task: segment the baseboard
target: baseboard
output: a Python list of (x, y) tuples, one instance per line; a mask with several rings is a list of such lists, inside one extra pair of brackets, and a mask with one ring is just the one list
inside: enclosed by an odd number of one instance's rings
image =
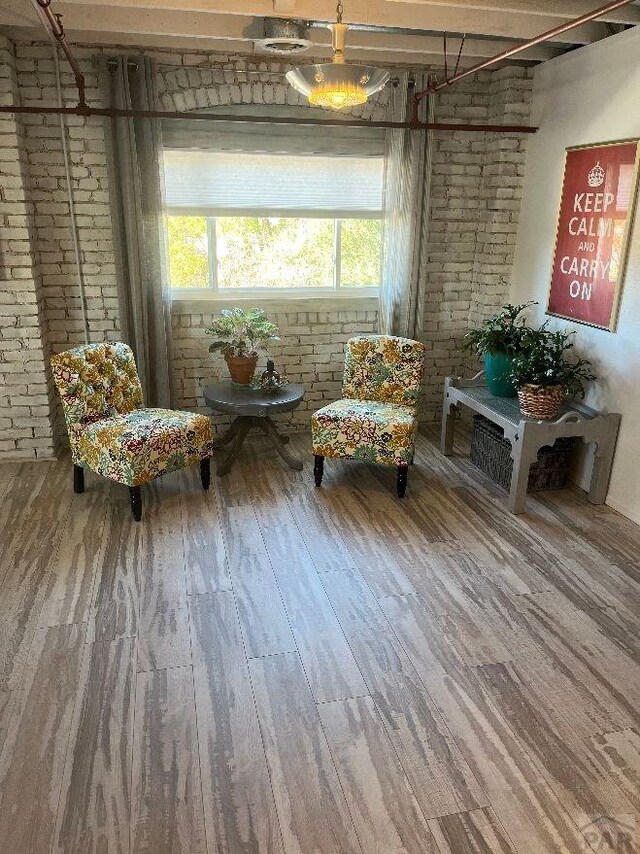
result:
[(627, 507), (623, 504), (608, 497), (605, 503), (614, 510), (635, 523), (640, 525), (640, 511)]

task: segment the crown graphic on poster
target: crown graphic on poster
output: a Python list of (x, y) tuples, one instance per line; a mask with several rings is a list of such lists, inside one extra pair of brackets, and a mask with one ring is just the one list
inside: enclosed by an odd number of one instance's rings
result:
[(601, 186), (604, 182), (606, 173), (604, 169), (598, 161), (588, 174), (587, 178), (589, 187), (596, 188)]

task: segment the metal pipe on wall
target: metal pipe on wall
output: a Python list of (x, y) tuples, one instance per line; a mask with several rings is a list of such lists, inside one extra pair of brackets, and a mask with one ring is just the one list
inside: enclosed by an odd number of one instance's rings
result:
[(521, 44), (508, 49), (491, 58), (482, 61), (436, 84), (430, 86), (414, 95), (414, 108), (413, 115), (417, 121), (418, 109), (421, 100), (429, 94), (434, 93), (496, 63), (510, 58), (528, 49), (551, 39), (568, 31), (598, 18), (607, 13), (625, 5), (629, 5), (634, 0), (614, 0), (605, 5), (572, 20), (559, 25)]
[[(81, 310), (84, 338), (86, 344), (90, 344), (90, 333), (87, 307), (85, 283), (82, 259), (79, 243), (74, 194), (71, 175), (71, 169), (68, 146), (66, 122), (64, 114), (60, 114), (59, 119), (60, 130), (70, 221), (70, 227), (72, 238)], [(56, 88), (56, 95), (59, 107), (63, 107), (60, 65), (57, 42), (51, 30), (47, 27), (44, 13), (39, 0), (30, 0), (45, 30), (52, 49), (54, 64)]]
[(134, 118), (180, 119), (253, 123), (285, 124), (336, 127), (400, 128), (414, 130), (465, 132), (519, 133), (525, 134), (535, 133), (537, 129), (529, 126), (511, 125), (486, 125), (449, 122), (417, 121), (417, 103), (414, 99), (414, 114), (410, 122), (386, 122), (344, 121), (340, 119), (302, 119), (286, 117), (264, 117), (164, 111), (141, 111), (91, 107), (87, 105), (85, 97), (85, 79), (67, 42), (60, 17), (51, 10), (51, 0), (31, 0), (41, 8), (50, 28), (50, 33), (60, 45), (73, 72), (78, 92), (79, 99), (77, 107), (28, 107), (15, 105), (0, 106), (0, 113), (27, 114), (49, 114), (53, 115), (96, 116)]
[(85, 79), (71, 50), (67, 42), (63, 26), (59, 15), (54, 13), (51, 9), (51, 0), (36, 0), (37, 4), (42, 10), (49, 24), (51, 33), (61, 47), (70, 66), (74, 75), (76, 85), (78, 89), (78, 109), (86, 108), (85, 93)]
[(259, 116), (212, 113), (178, 112), (155, 110), (144, 111), (108, 108), (80, 107), (31, 107), (11, 105), (0, 107), (0, 113), (68, 115), (81, 116), (103, 116), (113, 118), (130, 118), (179, 119), (262, 124), (281, 124), (338, 127), (377, 128), (467, 132), (497, 132), (531, 134), (537, 131), (536, 127), (516, 125), (471, 124), (449, 122), (419, 122), (361, 121), (357, 120), (325, 119)]
[(262, 122), (266, 123), (389, 128), (406, 128), (420, 130), (521, 133), (533, 133), (537, 129), (526, 126), (500, 125), (480, 125), (430, 122), (420, 122), (419, 117), (420, 102), (428, 95), (432, 94), (479, 71), (512, 57), (531, 47), (535, 46), (625, 5), (630, 4), (634, 0), (615, 0), (586, 14), (551, 29), (536, 37), (500, 53), (446, 79), (440, 83), (433, 83), (425, 89), (414, 94), (411, 121), (407, 123), (375, 122), (348, 122), (325, 120), (231, 116), (179, 112), (118, 110), (87, 107), (85, 96), (85, 80), (67, 43), (59, 15), (51, 11), (51, 0), (35, 0), (45, 13), (53, 35), (60, 44), (73, 71), (79, 95), (79, 102), (76, 108), (36, 108), (1, 106), (0, 113), (45, 113), (79, 115), (99, 115), (111, 117), (145, 117), (149, 118), (200, 119), (224, 121)]

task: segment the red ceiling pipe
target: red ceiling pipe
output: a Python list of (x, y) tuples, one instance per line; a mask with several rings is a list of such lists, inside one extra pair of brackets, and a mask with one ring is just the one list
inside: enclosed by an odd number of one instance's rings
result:
[[(59, 43), (74, 74), (76, 85), (78, 89), (79, 101), (76, 107), (62, 107), (52, 108), (9, 106), (0, 106), (0, 113), (29, 114), (47, 114), (88, 116), (165, 118), (180, 119), (199, 119), (223, 121), (258, 122), (281, 124), (298, 124), (340, 126), (360, 126), (384, 128), (407, 128), (417, 130), (520, 133), (535, 133), (537, 129), (528, 126), (443, 123), (433, 122), (429, 123), (419, 122), (417, 114), (419, 99), (414, 100), (414, 112), (410, 122), (344, 122), (340, 120), (312, 119), (301, 121), (297, 119), (282, 117), (275, 118), (259, 117), (226, 116), (218, 114), (192, 113), (162, 111), (144, 111), (92, 108), (87, 105), (85, 97), (85, 79), (67, 42), (60, 16), (51, 10), (51, 0), (35, 0), (42, 9), (49, 24), (53, 35)], [(422, 98), (432, 90), (417, 94)], [(453, 76), (451, 82), (465, 73)], [(623, 4), (619, 2), (613, 6)]]
[(508, 49), (501, 53), (466, 69), (439, 83), (432, 83), (424, 90), (415, 93), (413, 98), (412, 125), (419, 123), (418, 112), (421, 101), (428, 95), (436, 92), (477, 72), (520, 53), (530, 48), (553, 38), (618, 8), (630, 4), (633, 0), (614, 0), (603, 6), (598, 8), (591, 12), (553, 28), (530, 40)]
[(78, 105), (77, 109), (79, 114), (86, 114), (87, 107), (85, 97), (85, 79), (72, 52), (66, 40), (64, 29), (61, 22), (61, 16), (51, 11), (51, 0), (36, 0), (43, 12), (50, 26), (52, 34), (60, 45), (73, 72), (78, 92)]

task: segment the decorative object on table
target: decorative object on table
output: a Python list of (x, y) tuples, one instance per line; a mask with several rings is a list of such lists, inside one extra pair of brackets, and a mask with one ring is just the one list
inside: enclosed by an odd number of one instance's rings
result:
[[(510, 487), (513, 471), (513, 460), (511, 454), (511, 444), (504, 436), (503, 428), (477, 413), (474, 418), (470, 455), (471, 462), (507, 491)], [(527, 487), (527, 491), (557, 490), (566, 488), (572, 452), (575, 446), (575, 439), (571, 437), (558, 438), (552, 445), (543, 446), (538, 450), (537, 459), (530, 465)]]
[(252, 428), (257, 428), (267, 435), (279, 456), (292, 468), (299, 470), (303, 468), (303, 463), (286, 448), (289, 438), (280, 434), (271, 418), (272, 414), (294, 411), (300, 404), (304, 396), (304, 388), (300, 385), (290, 384), (279, 389), (279, 393), (266, 392), (260, 389), (242, 387), (230, 382), (220, 382), (204, 388), (205, 403), (215, 411), (230, 414), (235, 417), (225, 435), (214, 443), (214, 449), (220, 449), (230, 444), (231, 448), (225, 457), (218, 459), (217, 466), (217, 476), (226, 476), (237, 458), (246, 436)]
[(337, 22), (327, 25), (332, 32), (333, 62), (301, 66), (286, 72), (286, 78), (290, 85), (309, 100), (309, 104), (333, 109), (341, 109), (355, 106), (365, 103), (371, 95), (382, 89), (389, 79), (390, 73), (383, 69), (371, 66), (345, 64), (344, 51), (348, 26), (342, 22), (343, 6), (339, 1), (336, 11)]
[(244, 309), (237, 307), (232, 309), (222, 309), (219, 317), (215, 318), (211, 326), (205, 330), (206, 334), (215, 336), (216, 340), (209, 346), (209, 352), (221, 351), (227, 364), (232, 381), (239, 385), (249, 385), (253, 379), (258, 359), (258, 350), (265, 347), (270, 342), (279, 340), (277, 325), (268, 320), (263, 310), (258, 308)]
[(566, 150), (563, 183), (556, 235), (556, 244), (547, 310), (550, 314), (611, 331), (615, 330), (622, 286), (624, 278), (637, 191), (640, 144), (638, 140), (573, 147)]
[(261, 374), (259, 382), (253, 386), (267, 393), (277, 393), (280, 389), (288, 384), (288, 380), (285, 376), (281, 376), (279, 372), (275, 370), (275, 366), (273, 360), (268, 360), (266, 370)]
[(314, 412), (311, 421), (313, 449), (315, 460), (314, 472), (316, 486), (321, 486), (325, 458), (344, 458), (397, 466), (397, 495), (402, 498), (406, 490), (408, 466), (413, 462), (415, 433), (417, 429), (416, 405), (424, 369), (425, 346), (419, 342), (405, 338), (383, 335), (356, 336), (347, 341), (342, 393), (343, 398)]
[(512, 367), (512, 378), (518, 389), (518, 397), (522, 414), (537, 419), (554, 419), (566, 397), (584, 396), (584, 382), (596, 379), (590, 369), (590, 363), (587, 359), (567, 360), (566, 355), (574, 346), (571, 339), (575, 332), (560, 331), (549, 331), (544, 324), (539, 330), (528, 329), (523, 339), (521, 349), (513, 358)]
[(483, 357), (487, 385), (493, 394), (504, 397), (515, 397), (517, 390), (511, 376), (511, 367), (514, 354), (520, 349), (523, 337), (528, 328), (522, 313), (532, 305), (536, 304), (534, 300), (520, 305), (505, 305), (498, 314), (484, 321), (480, 327), (469, 331), (465, 336), (464, 350), (473, 352)]
[(604, 504), (606, 497), (621, 418), (619, 413), (602, 414), (580, 403), (570, 401), (563, 404), (558, 418), (553, 421), (538, 421), (523, 416), (516, 400), (491, 395), (482, 372), (470, 380), (447, 377), (445, 383), (442, 418), (441, 449), (446, 456), (453, 454), (456, 415), (462, 406), (485, 416), (502, 429), (506, 440), (510, 443), (513, 467), (509, 491), (508, 506), (511, 513), (520, 514), (525, 508), (530, 465), (537, 461), (539, 448), (553, 445), (558, 438), (579, 437), (586, 443), (594, 443), (596, 451), (593, 455), (588, 499), (592, 504)]
[(74, 475), (74, 492), (84, 492), (84, 469), (88, 468), (110, 479), (128, 486), (133, 516), (139, 522), (142, 513), (141, 485), (170, 472), (199, 462), (203, 487), (208, 490), (213, 442), (210, 420), (206, 416), (183, 411), (143, 407), (142, 391), (131, 349), (125, 343), (101, 343), (77, 347), (54, 356), (51, 360), (54, 380), (61, 397), (70, 442)]

